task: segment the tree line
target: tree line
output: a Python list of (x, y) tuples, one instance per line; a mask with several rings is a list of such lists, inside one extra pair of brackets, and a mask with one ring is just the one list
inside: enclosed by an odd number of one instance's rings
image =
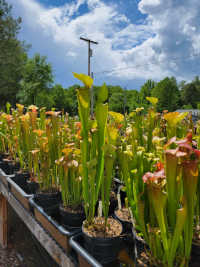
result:
[[(47, 58), (39, 54), (35, 54), (31, 59), (27, 53), (30, 46), (18, 39), (18, 34), (20, 30), (21, 18), (14, 19), (11, 12), (13, 8), (4, 0), (0, 0), (0, 107), (3, 108), (8, 101), (14, 106), (17, 103), (21, 103), (27, 106), (28, 105), (34, 104), (40, 107), (44, 106), (48, 109), (54, 108), (59, 110), (63, 110), (72, 115), (77, 114), (76, 88), (80, 85), (75, 85), (65, 88), (59, 84), (55, 84), (54, 81), (51, 64), (47, 62)], [(198, 108), (200, 101), (200, 80), (198, 76), (189, 82), (183, 81), (178, 83), (174, 77), (167, 77), (158, 82), (151, 80), (146, 81), (144, 85), (138, 90), (124, 90), (121, 86), (107, 85), (109, 93), (109, 108), (114, 111), (122, 113), (129, 112), (141, 106), (147, 108), (149, 104), (145, 97), (152, 96), (159, 98), (158, 107), (159, 111), (165, 110), (172, 111), (179, 109), (193, 109)], [(100, 86), (94, 86), (94, 101), (99, 87)]]

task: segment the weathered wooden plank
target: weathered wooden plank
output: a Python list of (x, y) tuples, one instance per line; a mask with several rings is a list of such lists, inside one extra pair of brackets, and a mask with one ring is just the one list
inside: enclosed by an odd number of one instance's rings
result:
[(8, 237), (7, 239), (8, 231), (8, 218), (7, 203), (7, 199), (2, 195), (4, 194), (0, 194), (0, 244), (2, 248), (6, 248), (8, 243)]
[(55, 241), (34, 218), (20, 203), (7, 189), (4, 184), (0, 183), (0, 190), (2, 193), (7, 199), (9, 203), (22, 220), (37, 239), (41, 244), (58, 264), (63, 267), (73, 267), (75, 266), (73, 262), (70, 257), (68, 257)]

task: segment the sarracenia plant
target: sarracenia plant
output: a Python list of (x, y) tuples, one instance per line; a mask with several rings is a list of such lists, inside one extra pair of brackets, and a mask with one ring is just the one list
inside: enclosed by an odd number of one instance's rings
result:
[(184, 137), (188, 128), (182, 127), (184, 126), (179, 127), (181, 122), (182, 122), (184, 118), (188, 115), (188, 112), (181, 113), (177, 112), (171, 112), (164, 114), (163, 117), (166, 121), (166, 126), (167, 138), (169, 139), (175, 136), (177, 136), (180, 138)]
[(63, 156), (58, 160), (56, 160), (56, 163), (58, 167), (58, 173), (61, 190), (63, 205), (65, 207), (70, 207), (75, 210), (81, 207), (82, 203), (82, 179), (80, 175), (81, 168), (80, 161), (80, 149), (76, 147), (75, 148), (75, 143), (71, 143), (65, 145), (65, 147), (62, 152), (63, 152)]
[(84, 87), (77, 90), (78, 105), (78, 109), (81, 123), (81, 137), (82, 135), (81, 145), (82, 165), (83, 193), (84, 205), (86, 217), (88, 224), (92, 224), (94, 218), (95, 210), (95, 206), (97, 202), (102, 181), (103, 177), (104, 167), (104, 149), (106, 129), (107, 120), (108, 112), (108, 104), (103, 104), (107, 100), (108, 94), (107, 89), (105, 85), (101, 87), (98, 93), (98, 97), (96, 106), (95, 110), (96, 116), (96, 121), (90, 121), (90, 88), (93, 82), (92, 78), (83, 74), (78, 74), (74, 73), (74, 76), (80, 80), (84, 83)]
[(107, 129), (107, 141), (105, 145), (104, 144), (105, 162), (105, 168), (103, 177), (102, 181), (101, 192), (101, 196), (103, 212), (105, 220), (105, 228), (106, 230), (108, 216), (110, 199), (111, 186), (112, 182), (113, 174), (114, 163), (116, 158), (116, 144), (118, 136), (118, 129), (110, 125), (109, 125)]
[[(153, 106), (149, 110), (147, 116), (141, 115), (142, 108), (138, 108), (130, 114), (130, 119), (126, 130), (125, 137), (121, 139), (121, 145), (118, 149), (118, 158), (119, 166), (121, 177), (124, 182), (126, 187), (126, 191), (130, 205), (136, 221), (136, 225), (139, 231), (146, 232), (141, 230), (145, 228), (143, 216), (147, 220), (151, 216), (148, 211), (141, 213), (142, 208), (147, 201), (148, 204), (148, 197), (144, 194), (145, 190), (145, 186), (141, 178), (146, 171), (151, 170), (155, 170), (154, 165), (161, 159), (161, 155), (160, 148), (162, 148), (164, 139), (158, 136), (154, 136), (154, 134), (159, 134), (158, 128), (159, 122), (159, 118), (157, 112), (156, 114), (155, 106), (157, 102), (157, 98), (150, 98), (149, 100)], [(142, 194), (143, 202), (139, 202)]]
[(59, 183), (57, 175), (57, 166), (54, 162), (61, 157), (63, 147), (62, 146), (62, 140), (61, 142), (62, 137), (60, 123), (60, 118), (59, 116), (60, 112), (50, 111), (45, 113), (50, 117), (45, 119), (44, 113), (40, 119), (39, 123), (44, 130), (38, 129), (33, 130), (33, 136), (35, 140), (35, 145), (34, 149), (30, 151), (31, 157), (32, 169), (35, 176), (37, 176), (41, 191), (50, 192), (58, 190), (58, 185)]
[[(164, 152), (165, 155), (164, 168), (160, 165), (157, 171), (153, 173), (148, 172), (143, 176), (143, 180), (146, 186), (146, 193), (148, 197), (148, 208), (151, 215), (148, 221), (144, 221), (148, 217), (143, 216), (144, 219), (143, 223), (144, 228), (142, 229), (146, 241), (150, 247), (154, 263), (160, 266), (167, 266), (171, 267), (176, 266), (188, 266), (190, 255), (192, 242), (194, 218), (194, 212), (197, 186), (198, 176), (198, 163), (200, 152), (192, 147), (192, 138), (190, 132), (185, 139), (177, 141), (176, 138), (172, 138), (168, 143)], [(138, 204), (139, 206), (142, 201), (142, 197)], [(172, 145), (173, 149), (170, 148)]]

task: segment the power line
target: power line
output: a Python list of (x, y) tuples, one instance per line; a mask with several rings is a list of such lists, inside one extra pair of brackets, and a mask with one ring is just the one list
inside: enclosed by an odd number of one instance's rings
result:
[[(155, 65), (159, 63), (157, 62), (148, 62), (150, 63), (143, 64), (139, 64), (131, 66), (129, 66), (122, 68), (115, 68), (110, 70), (106, 70), (98, 72), (93, 73), (95, 74), (101, 74), (110, 73), (122, 70), (133, 69), (140, 67), (142, 67), (150, 65)], [(186, 57), (176, 57), (169, 59), (171, 60), (175, 60), (173, 61), (180, 60), (196, 57), (199, 57), (200, 55), (200, 54), (194, 54), (194, 55)]]

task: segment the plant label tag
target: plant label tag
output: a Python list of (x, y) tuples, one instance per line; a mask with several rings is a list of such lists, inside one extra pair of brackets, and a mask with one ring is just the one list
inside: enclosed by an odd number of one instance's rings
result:
[(98, 217), (102, 217), (102, 201), (99, 201), (98, 212)]
[(122, 209), (121, 200), (120, 194), (118, 192), (117, 196), (118, 204), (118, 209), (121, 210)]
[(131, 221), (134, 228), (135, 228), (135, 225), (132, 211), (130, 207), (129, 206), (129, 210), (131, 217)]

